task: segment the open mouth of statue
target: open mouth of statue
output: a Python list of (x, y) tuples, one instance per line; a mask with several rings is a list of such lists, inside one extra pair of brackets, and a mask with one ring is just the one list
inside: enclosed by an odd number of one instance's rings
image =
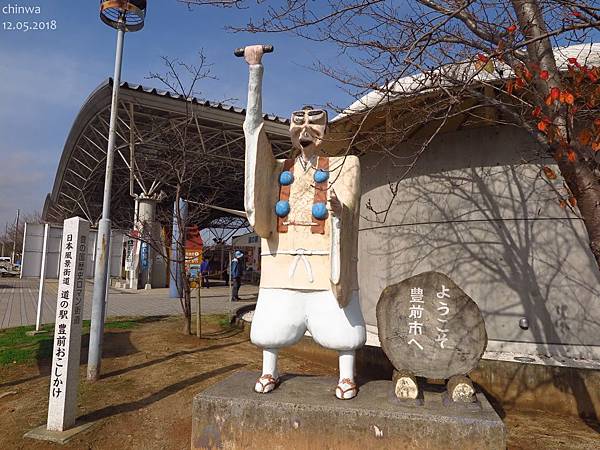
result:
[(301, 146), (304, 147), (306, 147), (313, 143), (313, 139), (312, 139), (308, 137), (301, 137), (299, 141)]

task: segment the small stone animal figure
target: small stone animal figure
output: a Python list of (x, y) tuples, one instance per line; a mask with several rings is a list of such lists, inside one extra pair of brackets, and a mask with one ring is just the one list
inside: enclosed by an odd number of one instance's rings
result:
[(416, 399), (419, 393), (418, 384), (415, 376), (412, 375), (408, 372), (401, 372), (394, 370), (393, 382), (395, 395), (400, 399)]
[[(465, 375), (458, 375), (450, 378), (446, 384), (448, 396), (452, 401), (460, 403), (472, 403), (475, 399), (475, 390), (471, 380)], [(397, 398), (402, 399), (417, 399), (419, 395), (419, 389), (416, 377), (408, 372), (400, 372), (395, 370), (393, 378), (394, 392)]]

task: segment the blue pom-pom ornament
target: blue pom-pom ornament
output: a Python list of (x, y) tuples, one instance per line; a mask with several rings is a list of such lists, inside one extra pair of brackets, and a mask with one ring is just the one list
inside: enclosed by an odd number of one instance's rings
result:
[(321, 183), (327, 181), (329, 177), (329, 172), (321, 169), (317, 169), (319, 170), (316, 170), (313, 176), (314, 181), (318, 183)]
[(288, 201), (284, 200), (281, 200), (276, 203), (275, 208), (275, 212), (278, 217), (284, 217), (288, 215), (290, 211), (290, 206)]
[(325, 203), (319, 202), (320, 203), (315, 203), (312, 207), (312, 214), (316, 219), (321, 220), (326, 219), (328, 216), (328, 211)]
[(289, 171), (282, 171), (279, 177), (279, 181), (280, 185), (285, 186), (291, 185), (293, 183), (294, 179), (294, 178), (293, 174)]

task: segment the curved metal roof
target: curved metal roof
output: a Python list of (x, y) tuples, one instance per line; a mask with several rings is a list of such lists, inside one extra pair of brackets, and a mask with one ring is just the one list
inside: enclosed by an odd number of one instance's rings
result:
[[(215, 103), (129, 83), (123, 81), (119, 96), (119, 108), (112, 188), (111, 215), (114, 226), (127, 228), (132, 225), (134, 200), (129, 193), (154, 195), (163, 190), (168, 197), (160, 204), (164, 208), (171, 208), (169, 185), (165, 181), (165, 161), (160, 159), (179, 157), (174, 144), (183, 132), (187, 136), (186, 157), (204, 163), (196, 167), (190, 199), (233, 209), (243, 209), (244, 149), (243, 122), (246, 110), (219, 103)], [(60, 160), (53, 187), (44, 204), (43, 219), (49, 222), (60, 222), (69, 216), (80, 215), (94, 224), (100, 219), (103, 192), (112, 87), (113, 81), (109, 78), (97, 87), (84, 102), (69, 132)], [(265, 129), (270, 138), (275, 156), (286, 155), (291, 147), (288, 130), (289, 120), (265, 114)], [(214, 210), (208, 219), (213, 220), (224, 213)], [(135, 176), (130, 187), (130, 169), (132, 165)]]

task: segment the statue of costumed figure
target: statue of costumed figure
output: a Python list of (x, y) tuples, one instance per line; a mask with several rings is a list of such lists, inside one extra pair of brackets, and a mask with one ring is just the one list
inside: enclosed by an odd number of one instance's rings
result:
[(262, 269), (259, 294), (251, 328), (251, 341), (263, 349), (263, 370), (255, 385), (255, 392), (268, 393), (277, 387), (280, 379), (277, 364), (278, 349), (297, 343), (308, 330), (318, 345), (339, 351), (339, 380), (334, 393), (338, 399), (349, 399), (356, 396), (358, 389), (354, 380), (355, 350), (364, 345), (366, 338), (364, 321), (359, 303), (357, 276), (357, 245), (360, 190), (360, 166), (357, 156), (330, 157), (319, 155), (327, 127), (327, 111), (307, 107), (292, 113), (290, 125), (291, 140), (298, 157), (280, 160), (274, 158), (268, 138), (263, 128), (262, 97), (263, 66), (261, 60), (265, 49), (260, 44), (244, 48), (243, 55), (249, 66), (248, 104), (243, 128), (246, 141), (245, 166), (245, 208), (250, 224), (261, 238)]

